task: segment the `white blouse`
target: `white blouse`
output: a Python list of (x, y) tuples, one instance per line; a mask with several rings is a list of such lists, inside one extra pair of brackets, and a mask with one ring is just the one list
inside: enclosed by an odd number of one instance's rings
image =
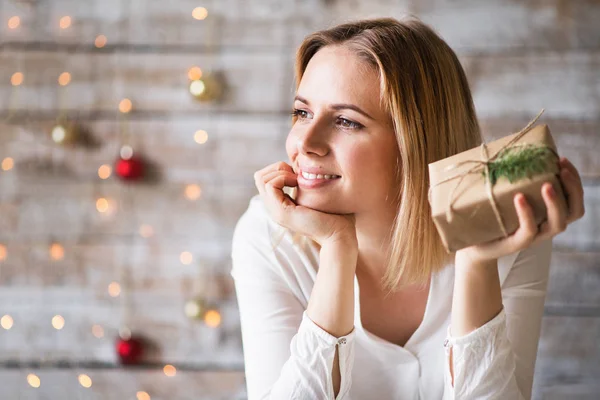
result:
[[(358, 281), (355, 276), (355, 318), (353, 331), (344, 337), (335, 337), (315, 324), (305, 313), (318, 270), (319, 250), (313, 245), (304, 250), (292, 241), (292, 236), (271, 219), (259, 195), (255, 195), (236, 225), (232, 243), (232, 276), (234, 280), (240, 314), (248, 400), (270, 399), (277, 400), (291, 399), (314, 400), (334, 399), (332, 372), (335, 349), (338, 345), (341, 377), (341, 388), (335, 400), (406, 399), (531, 399), (532, 383), (548, 279), (552, 241), (548, 240), (525, 250), (499, 258), (498, 265), (504, 307), (498, 315), (481, 327), (461, 337), (450, 337), (450, 329), (454, 268), (451, 264), (433, 277), (422, 323), (402, 348), (363, 329), (361, 322)], [(451, 382), (448, 352), (453, 346), (454, 388)], [(283, 232), (283, 237), (275, 248), (272, 247)]]

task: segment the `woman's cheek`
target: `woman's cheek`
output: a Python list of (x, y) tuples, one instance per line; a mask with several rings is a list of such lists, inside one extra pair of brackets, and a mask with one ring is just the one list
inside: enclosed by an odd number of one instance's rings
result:
[(349, 146), (338, 148), (337, 154), (338, 162), (342, 167), (344, 173), (348, 176), (359, 178), (362, 180), (369, 174), (369, 171), (374, 160), (369, 156), (368, 152), (366, 152), (358, 146)]
[(291, 163), (296, 158), (297, 152), (297, 146), (295, 146), (295, 140), (292, 130), (288, 135), (286, 139), (286, 143), (285, 145), (287, 154), (290, 161)]

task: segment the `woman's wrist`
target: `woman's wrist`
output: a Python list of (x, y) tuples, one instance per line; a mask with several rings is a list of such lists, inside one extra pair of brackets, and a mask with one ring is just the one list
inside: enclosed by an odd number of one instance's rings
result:
[(347, 253), (351, 255), (353, 254), (358, 255), (358, 243), (355, 230), (352, 232), (346, 231), (333, 234), (322, 242), (321, 246), (322, 250), (325, 247), (330, 247), (343, 250)]
[(459, 272), (467, 272), (475, 270), (488, 269), (493, 267), (497, 267), (497, 259), (483, 260), (475, 257), (465, 249), (459, 250), (455, 253), (455, 269)]
[(352, 276), (353, 281), (358, 257), (358, 248), (356, 240), (354, 238), (345, 236), (336, 236), (329, 239), (322, 244), (320, 252), (320, 268), (326, 268), (331, 267), (342, 272), (349, 277)]
[(340, 258), (354, 260), (358, 259), (358, 245), (354, 240), (350, 239), (337, 238), (323, 242), (321, 249), (321, 253), (334, 253)]

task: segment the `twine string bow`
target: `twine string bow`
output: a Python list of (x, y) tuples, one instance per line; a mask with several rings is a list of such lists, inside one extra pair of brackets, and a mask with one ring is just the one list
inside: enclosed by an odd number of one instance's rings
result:
[(475, 165), (469, 169), (438, 182), (429, 189), (429, 197), (431, 200), (431, 190), (436, 186), (455, 179), (459, 179), (452, 189), (448, 197), (448, 204), (446, 210), (446, 218), (449, 223), (453, 220), (453, 207), (455, 192), (465, 177), (470, 174), (478, 173), (483, 169), (487, 178), (486, 183), (487, 195), (493, 210), (495, 217), (504, 237), (508, 236), (505, 224), (499, 211), (498, 206), (493, 194), (492, 185), (492, 180), (490, 174), (490, 165), (504, 150), (525, 145), (521, 144), (514, 144), (519, 140), (528, 132), (545, 110), (543, 108), (533, 120), (532, 120), (507, 143), (499, 149), (490, 158), (487, 146), (485, 142), (480, 145), (481, 153), (481, 160), (466, 160), (447, 166), (444, 171), (455, 169), (462, 165), (469, 163), (474, 163)]

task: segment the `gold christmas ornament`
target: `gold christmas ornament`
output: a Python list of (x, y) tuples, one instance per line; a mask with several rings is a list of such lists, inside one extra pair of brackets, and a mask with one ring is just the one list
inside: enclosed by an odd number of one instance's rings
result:
[(199, 79), (194, 79), (190, 81), (189, 88), (190, 93), (198, 100), (204, 102), (216, 100), (221, 96), (222, 92), (222, 83), (218, 77), (214, 74), (207, 73), (202, 75)]
[(53, 141), (57, 144), (62, 145), (68, 145), (76, 143), (78, 139), (79, 135), (77, 125), (73, 122), (65, 120), (61, 120), (51, 129), (51, 137)]
[(195, 298), (187, 301), (184, 307), (184, 311), (187, 317), (191, 319), (199, 319), (199, 320), (203, 319), (204, 315), (208, 308), (206, 303), (203, 299), (199, 298)]

